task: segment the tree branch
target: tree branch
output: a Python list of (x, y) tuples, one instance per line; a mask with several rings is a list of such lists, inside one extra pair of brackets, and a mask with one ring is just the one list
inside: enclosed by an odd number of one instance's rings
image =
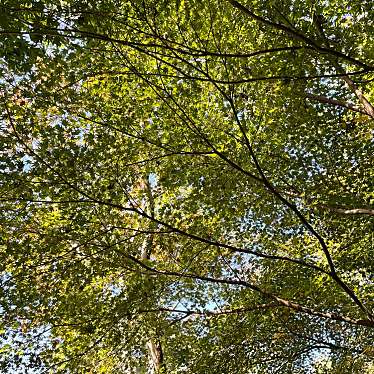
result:
[(326, 319), (349, 323), (355, 325), (365, 326), (374, 328), (374, 321), (370, 320), (354, 319), (334, 313), (322, 312), (313, 309), (285, 299), (264, 290), (259, 287), (258, 286), (242, 280), (227, 279), (215, 278), (187, 273), (182, 273), (170, 271), (159, 270), (144, 263), (133, 256), (129, 255), (117, 250), (117, 251), (121, 253), (127, 258), (141, 267), (152, 273), (168, 276), (173, 276), (181, 278), (192, 279), (221, 284), (226, 284), (242, 286), (250, 289), (260, 294), (269, 299), (275, 300), (277, 302), (281, 305), (298, 312)]
[(235, 0), (227, 0), (233, 7), (239, 10), (254, 20), (261, 23), (269, 26), (273, 28), (284, 32), (289, 35), (294, 39), (302, 41), (311, 46), (316, 50), (322, 53), (329, 54), (339, 58), (343, 59), (363, 68), (367, 71), (374, 71), (374, 67), (366, 64), (356, 59), (342, 53), (331, 48), (327, 48), (320, 45), (310, 38), (301, 33), (294, 29), (284, 25), (280, 23), (276, 23), (268, 20), (258, 15), (253, 12), (247, 7)]
[(321, 102), (322, 103), (343, 107), (349, 110), (353, 111), (370, 116), (364, 109), (357, 107), (353, 104), (348, 102), (334, 99), (319, 95), (314, 95), (309, 93), (305, 93), (305, 97), (312, 100)]
[(374, 209), (360, 208), (341, 208), (335, 207), (328, 205), (324, 205), (320, 204), (322, 205), (318, 205), (318, 207), (332, 211), (339, 214), (346, 215), (369, 215), (374, 216)]

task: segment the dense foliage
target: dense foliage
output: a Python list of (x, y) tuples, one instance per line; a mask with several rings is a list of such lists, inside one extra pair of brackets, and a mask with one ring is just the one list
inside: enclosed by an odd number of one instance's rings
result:
[(144, 0), (125, 1), (113, 0), (0, 0), (0, 150), (0, 232), (2, 336), (0, 340), (0, 372), (51, 373), (372, 373), (374, 369), (373, 157), (374, 151), (374, 9), (370, 0), (252, 0)]

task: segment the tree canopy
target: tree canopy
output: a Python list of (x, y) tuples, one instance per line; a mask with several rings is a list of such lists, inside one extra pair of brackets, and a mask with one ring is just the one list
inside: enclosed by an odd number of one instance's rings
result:
[(372, 373), (374, 369), (374, 264), (373, 260), (374, 172), (374, 9), (370, 0), (238, 0), (136, 0), (130, 1), (108, 0), (0, 0), (0, 214), (1, 304), (0, 372), (28, 373), (316, 373)]

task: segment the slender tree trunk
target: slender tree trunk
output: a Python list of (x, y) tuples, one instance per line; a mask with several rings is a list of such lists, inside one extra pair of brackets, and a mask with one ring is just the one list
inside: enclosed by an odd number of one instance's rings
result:
[[(149, 363), (151, 372), (155, 374), (160, 373), (164, 363), (163, 351), (159, 337), (158, 336), (155, 338), (150, 338), (146, 344), (149, 354)], [(144, 179), (144, 184), (147, 195), (147, 212), (152, 218), (155, 214), (155, 206), (154, 199), (151, 186), (149, 180), (148, 176)], [(148, 234), (144, 242), (141, 255), (142, 260), (149, 260), (152, 254), (154, 238), (153, 234)], [(154, 229), (154, 224), (151, 220), (150, 229)]]
[[(360, 102), (363, 106), (366, 113), (367, 114), (374, 119), (374, 109), (373, 105), (369, 102), (363, 94), (362, 92), (356, 85), (349, 77), (350, 76), (343, 76), (342, 78), (346, 83), (351, 90), (356, 96), (359, 100)], [(339, 68), (339, 70), (343, 70), (341, 69)]]
[(159, 339), (153, 340), (155, 339), (151, 339), (146, 343), (149, 352), (150, 360), (150, 365), (152, 368), (153, 373), (160, 373), (161, 370), (163, 366), (163, 353), (161, 343)]

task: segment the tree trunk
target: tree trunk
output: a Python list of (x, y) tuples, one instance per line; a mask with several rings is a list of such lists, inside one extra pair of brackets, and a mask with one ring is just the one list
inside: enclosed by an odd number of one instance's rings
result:
[[(161, 343), (157, 335), (156, 339), (150, 338), (146, 344), (149, 354), (149, 364), (151, 373), (158, 374), (161, 370), (163, 366), (163, 353)], [(146, 177), (144, 183), (147, 195), (148, 204), (147, 209), (149, 215), (153, 217), (155, 213), (155, 208), (154, 199), (151, 186), (148, 177)], [(144, 242), (141, 255), (141, 260), (148, 260), (151, 258), (153, 247), (153, 234), (148, 234)], [(154, 229), (154, 224), (155, 223), (151, 222), (149, 227), (151, 230)]]

